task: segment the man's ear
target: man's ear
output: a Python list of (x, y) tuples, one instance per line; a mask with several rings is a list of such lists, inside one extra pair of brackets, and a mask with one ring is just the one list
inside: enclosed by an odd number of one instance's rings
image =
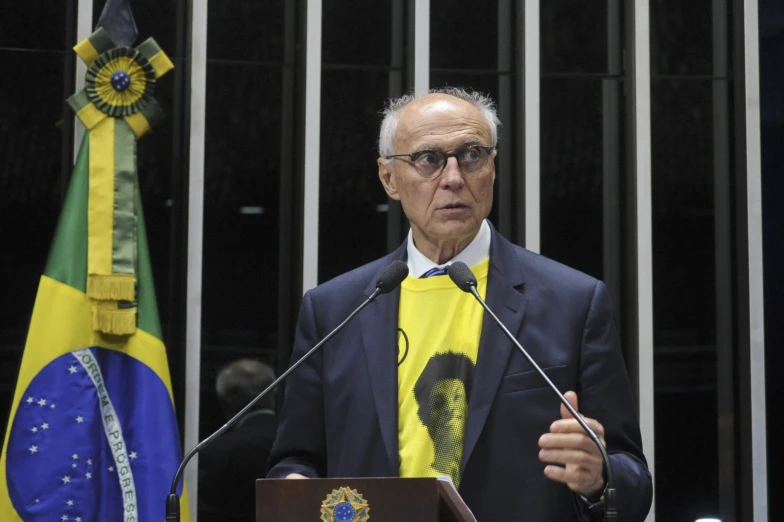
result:
[(387, 194), (391, 199), (400, 200), (400, 196), (396, 186), (395, 178), (391, 169), (390, 166), (391, 161), (380, 157), (377, 160), (379, 178)]

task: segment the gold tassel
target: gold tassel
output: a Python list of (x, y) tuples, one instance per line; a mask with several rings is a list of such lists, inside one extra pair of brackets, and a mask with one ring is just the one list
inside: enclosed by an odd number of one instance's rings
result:
[(136, 329), (136, 307), (119, 309), (117, 301), (101, 301), (93, 304), (92, 317), (92, 326), (93, 330), (112, 335), (129, 335), (135, 333)]
[(92, 299), (112, 301), (134, 301), (135, 297), (135, 277), (131, 274), (117, 274), (107, 275), (89, 274), (87, 284), (87, 295)]

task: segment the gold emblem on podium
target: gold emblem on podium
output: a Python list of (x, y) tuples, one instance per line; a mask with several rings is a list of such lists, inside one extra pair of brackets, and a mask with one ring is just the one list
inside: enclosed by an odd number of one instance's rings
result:
[(370, 520), (369, 511), (370, 507), (367, 501), (358, 492), (347, 487), (342, 487), (331, 492), (322, 503), (320, 520), (324, 522), (364, 522)]

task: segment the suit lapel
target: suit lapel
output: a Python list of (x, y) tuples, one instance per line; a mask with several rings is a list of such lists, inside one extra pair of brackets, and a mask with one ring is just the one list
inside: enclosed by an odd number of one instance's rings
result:
[[(514, 346), (486, 311), (483, 320), (476, 371), (470, 401), (464, 440), (464, 447), (461, 468), (462, 473), (483, 429)], [(512, 246), (493, 229), (486, 299), (488, 305), (513, 335), (517, 336), (523, 319), (527, 300), (521, 292), (523, 283), (522, 269)]]
[[(398, 313), (400, 294), (399, 286), (394, 292), (380, 296), (360, 314), (362, 340), (374, 399), (384, 445), (388, 455), (393, 476), (399, 472), (398, 428), (397, 338)], [(375, 281), (386, 266), (394, 260), (405, 260), (406, 242), (388, 257), (385, 264), (372, 279), (364, 292), (369, 296), (375, 289)]]

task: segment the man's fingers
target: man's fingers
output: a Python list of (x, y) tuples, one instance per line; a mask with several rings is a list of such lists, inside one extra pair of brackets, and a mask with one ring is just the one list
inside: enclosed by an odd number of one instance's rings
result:
[(600, 453), (593, 441), (589, 437), (583, 433), (575, 433), (553, 434), (552, 433), (542, 435), (539, 440), (539, 447), (542, 449), (567, 449), (580, 450), (594, 454), (599, 455)]
[[(563, 419), (553, 422), (550, 427), (550, 433), (586, 433), (578, 421), (573, 418), (569, 419)], [(605, 434), (603, 425), (595, 419), (588, 418), (584, 418), (586, 423), (596, 434), (602, 440)]]
[[(564, 395), (567, 400), (574, 409), (579, 412), (578, 405), (578, 397), (574, 391), (567, 391)], [(573, 419), (572, 415), (566, 407), (562, 403), (560, 407), (560, 412), (562, 419)]]
[(601, 456), (581, 450), (567, 449), (542, 449), (539, 453), (539, 457), (542, 462), (553, 464), (573, 465), (595, 472), (601, 473), (602, 467), (602, 460)]
[(549, 465), (545, 467), (544, 473), (549, 479), (566, 484), (572, 490), (581, 494), (592, 492), (595, 487), (598, 479), (585, 469), (574, 466), (561, 467), (553, 465)]

